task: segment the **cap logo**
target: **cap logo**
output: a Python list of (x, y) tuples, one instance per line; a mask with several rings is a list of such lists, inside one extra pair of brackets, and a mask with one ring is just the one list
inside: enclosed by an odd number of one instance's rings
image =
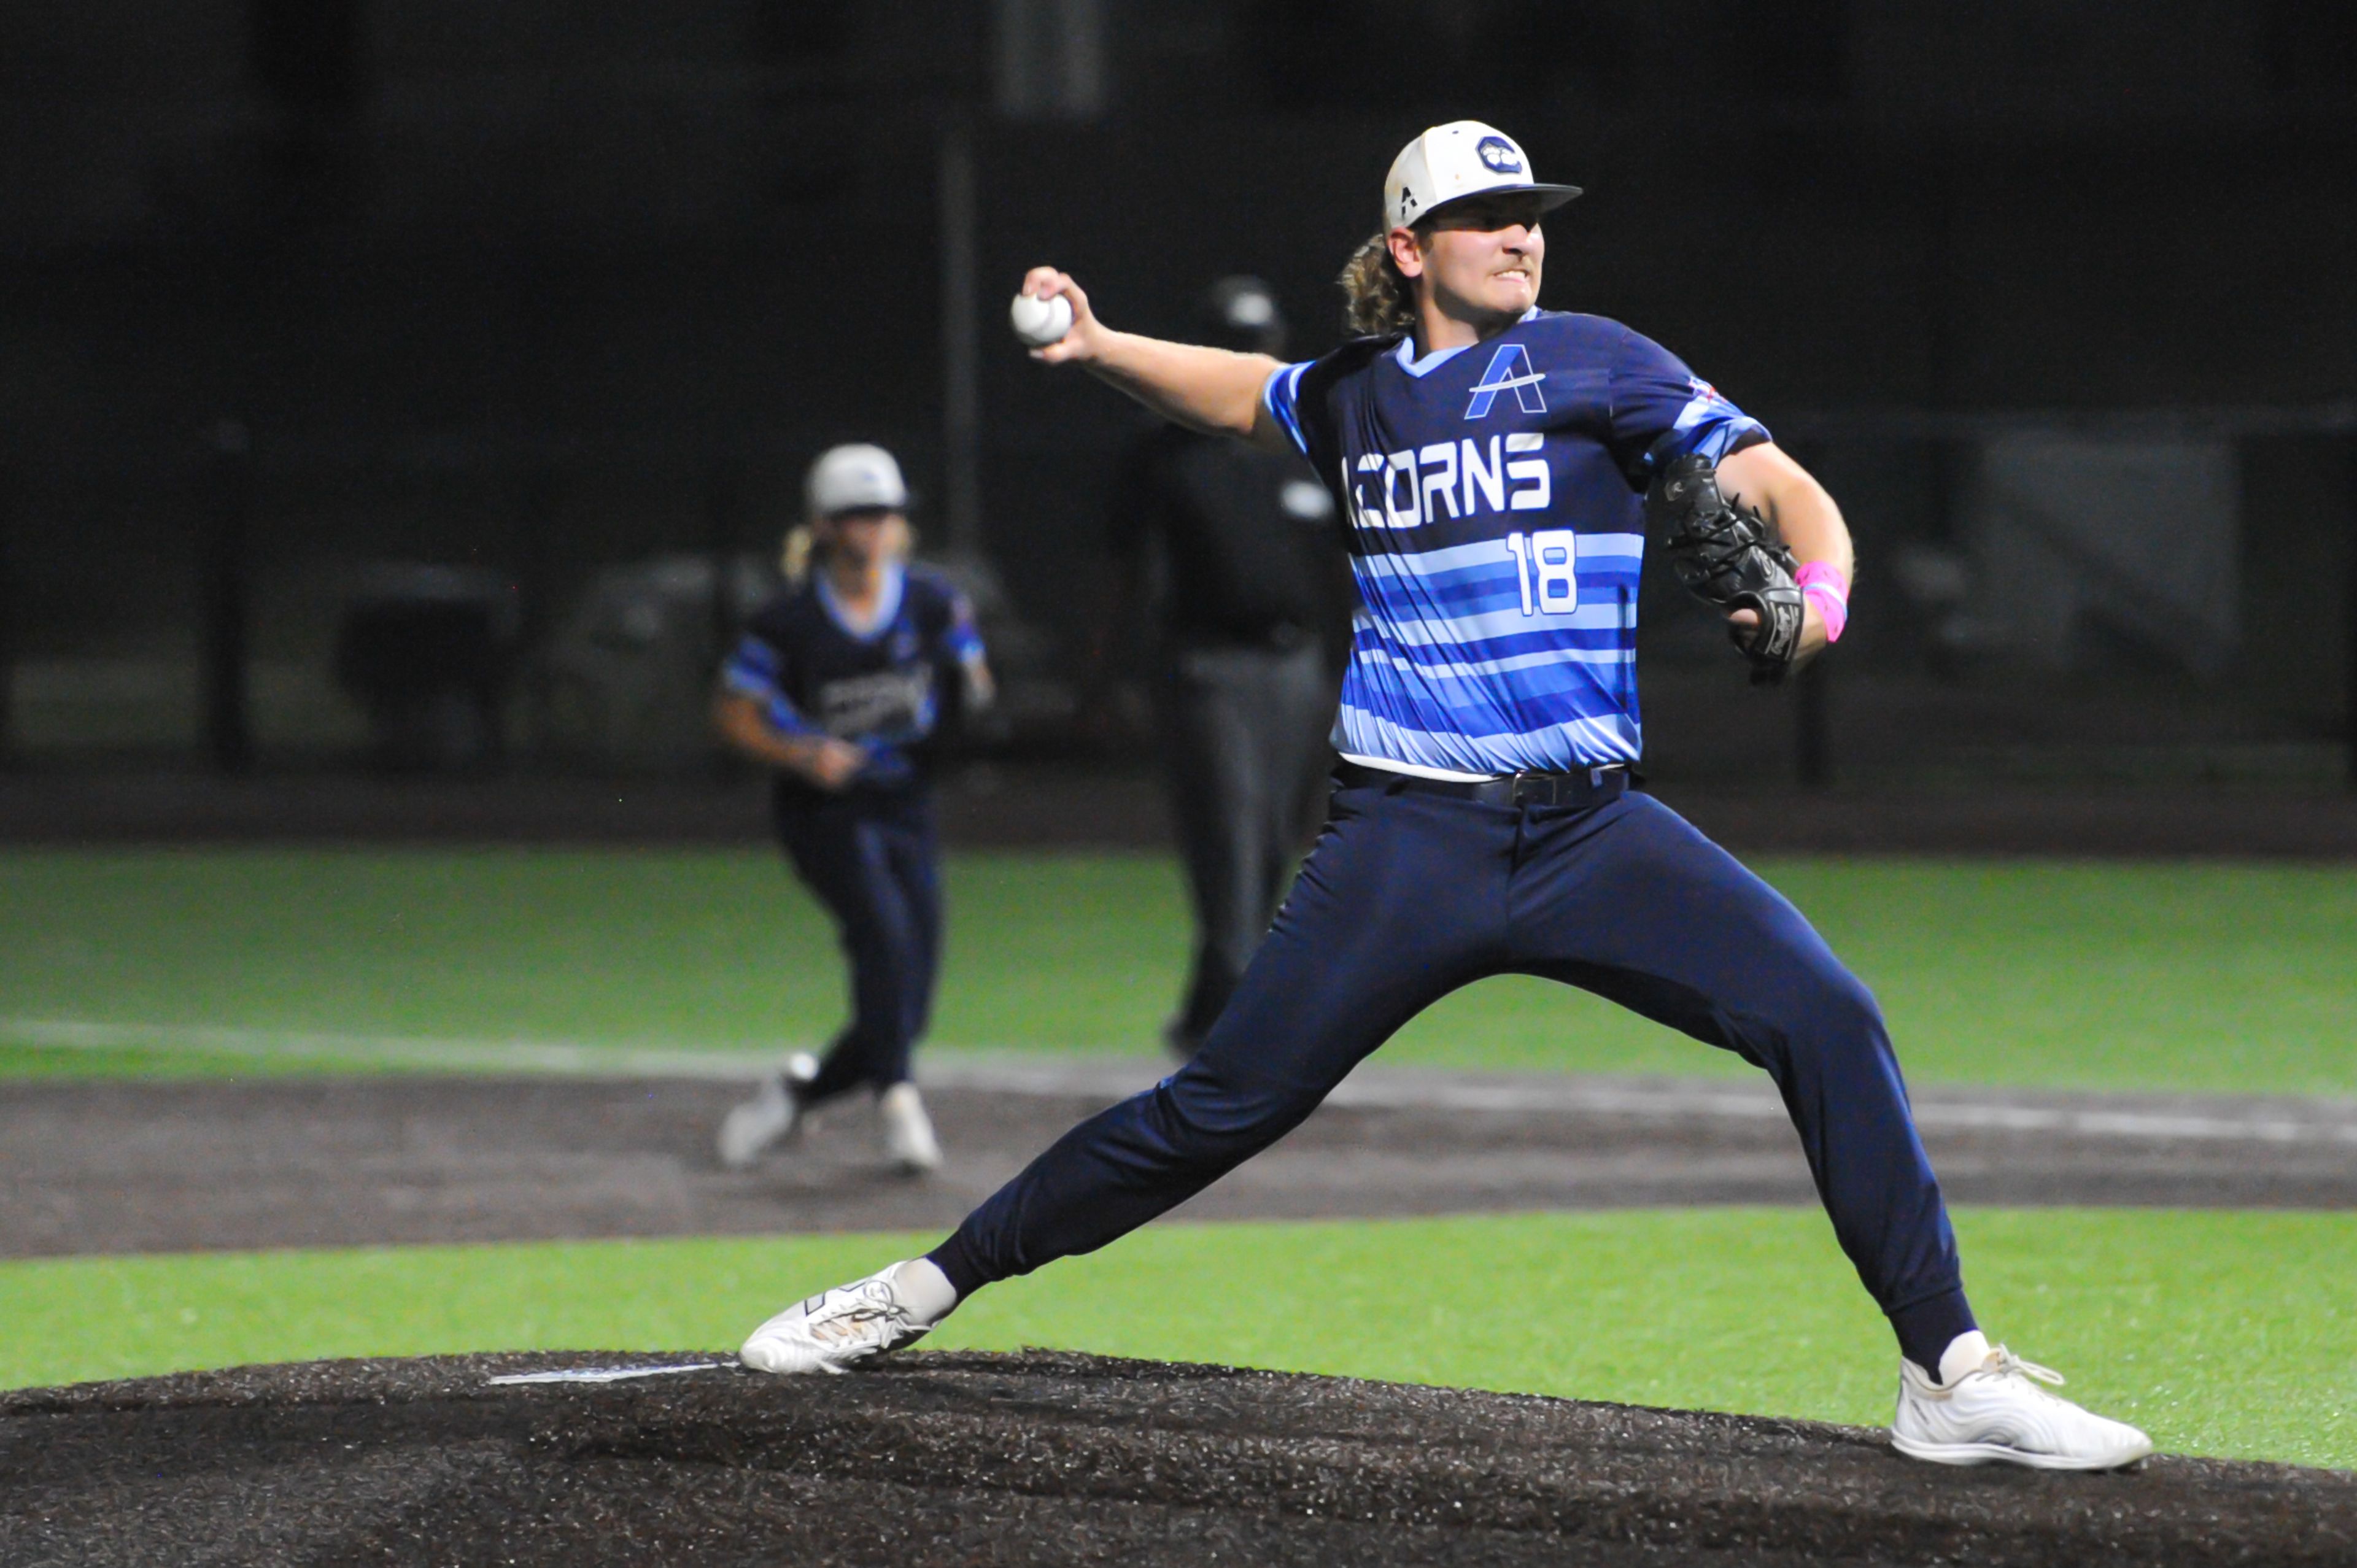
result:
[(1476, 152), (1481, 162), (1492, 171), (1502, 174), (1518, 174), (1523, 172), (1523, 164), (1516, 148), (1501, 135), (1484, 135), (1477, 144)]
[(1403, 214), (1413, 211), (1418, 204), (1411, 188), (1404, 185), (1401, 188), (1400, 197), (1400, 205)]

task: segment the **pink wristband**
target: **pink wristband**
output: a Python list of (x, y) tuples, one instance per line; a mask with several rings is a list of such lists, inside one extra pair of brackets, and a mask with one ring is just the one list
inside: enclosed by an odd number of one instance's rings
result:
[(1793, 580), (1804, 594), (1813, 598), (1825, 628), (1828, 643), (1838, 640), (1846, 626), (1848, 582), (1839, 569), (1824, 563), (1809, 563), (1800, 567)]

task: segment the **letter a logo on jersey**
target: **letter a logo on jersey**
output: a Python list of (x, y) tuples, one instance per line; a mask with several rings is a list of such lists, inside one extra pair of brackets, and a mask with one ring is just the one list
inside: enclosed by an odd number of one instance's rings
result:
[(1525, 346), (1513, 342), (1499, 348), (1480, 381), (1471, 390), (1472, 395), (1465, 418), (1470, 421), (1487, 416), (1499, 392), (1512, 390), (1520, 411), (1532, 413), (1545, 413), (1546, 407), (1538, 384), (1545, 379), (1544, 373), (1534, 371)]

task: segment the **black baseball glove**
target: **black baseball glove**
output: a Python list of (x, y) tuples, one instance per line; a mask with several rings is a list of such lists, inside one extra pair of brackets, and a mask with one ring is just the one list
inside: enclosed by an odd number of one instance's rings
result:
[(1792, 668), (1799, 649), (1804, 619), (1803, 596), (1794, 581), (1794, 559), (1758, 513), (1730, 505), (1719, 491), (1713, 463), (1694, 455), (1668, 463), (1657, 477), (1645, 502), (1649, 532), (1661, 533), (1671, 567), (1684, 586), (1702, 600), (1723, 610), (1751, 609), (1760, 618), (1756, 629), (1729, 626), (1730, 635), (1750, 662), (1753, 684), (1779, 683)]

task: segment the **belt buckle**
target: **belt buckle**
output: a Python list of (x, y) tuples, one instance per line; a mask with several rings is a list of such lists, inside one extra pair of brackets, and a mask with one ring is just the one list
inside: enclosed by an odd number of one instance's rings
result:
[(1598, 766), (1566, 772), (1523, 770), (1512, 776), (1512, 799), (1514, 805), (1534, 804), (1551, 807), (1583, 805), (1600, 792), (1606, 776), (1616, 769), (1609, 766)]

